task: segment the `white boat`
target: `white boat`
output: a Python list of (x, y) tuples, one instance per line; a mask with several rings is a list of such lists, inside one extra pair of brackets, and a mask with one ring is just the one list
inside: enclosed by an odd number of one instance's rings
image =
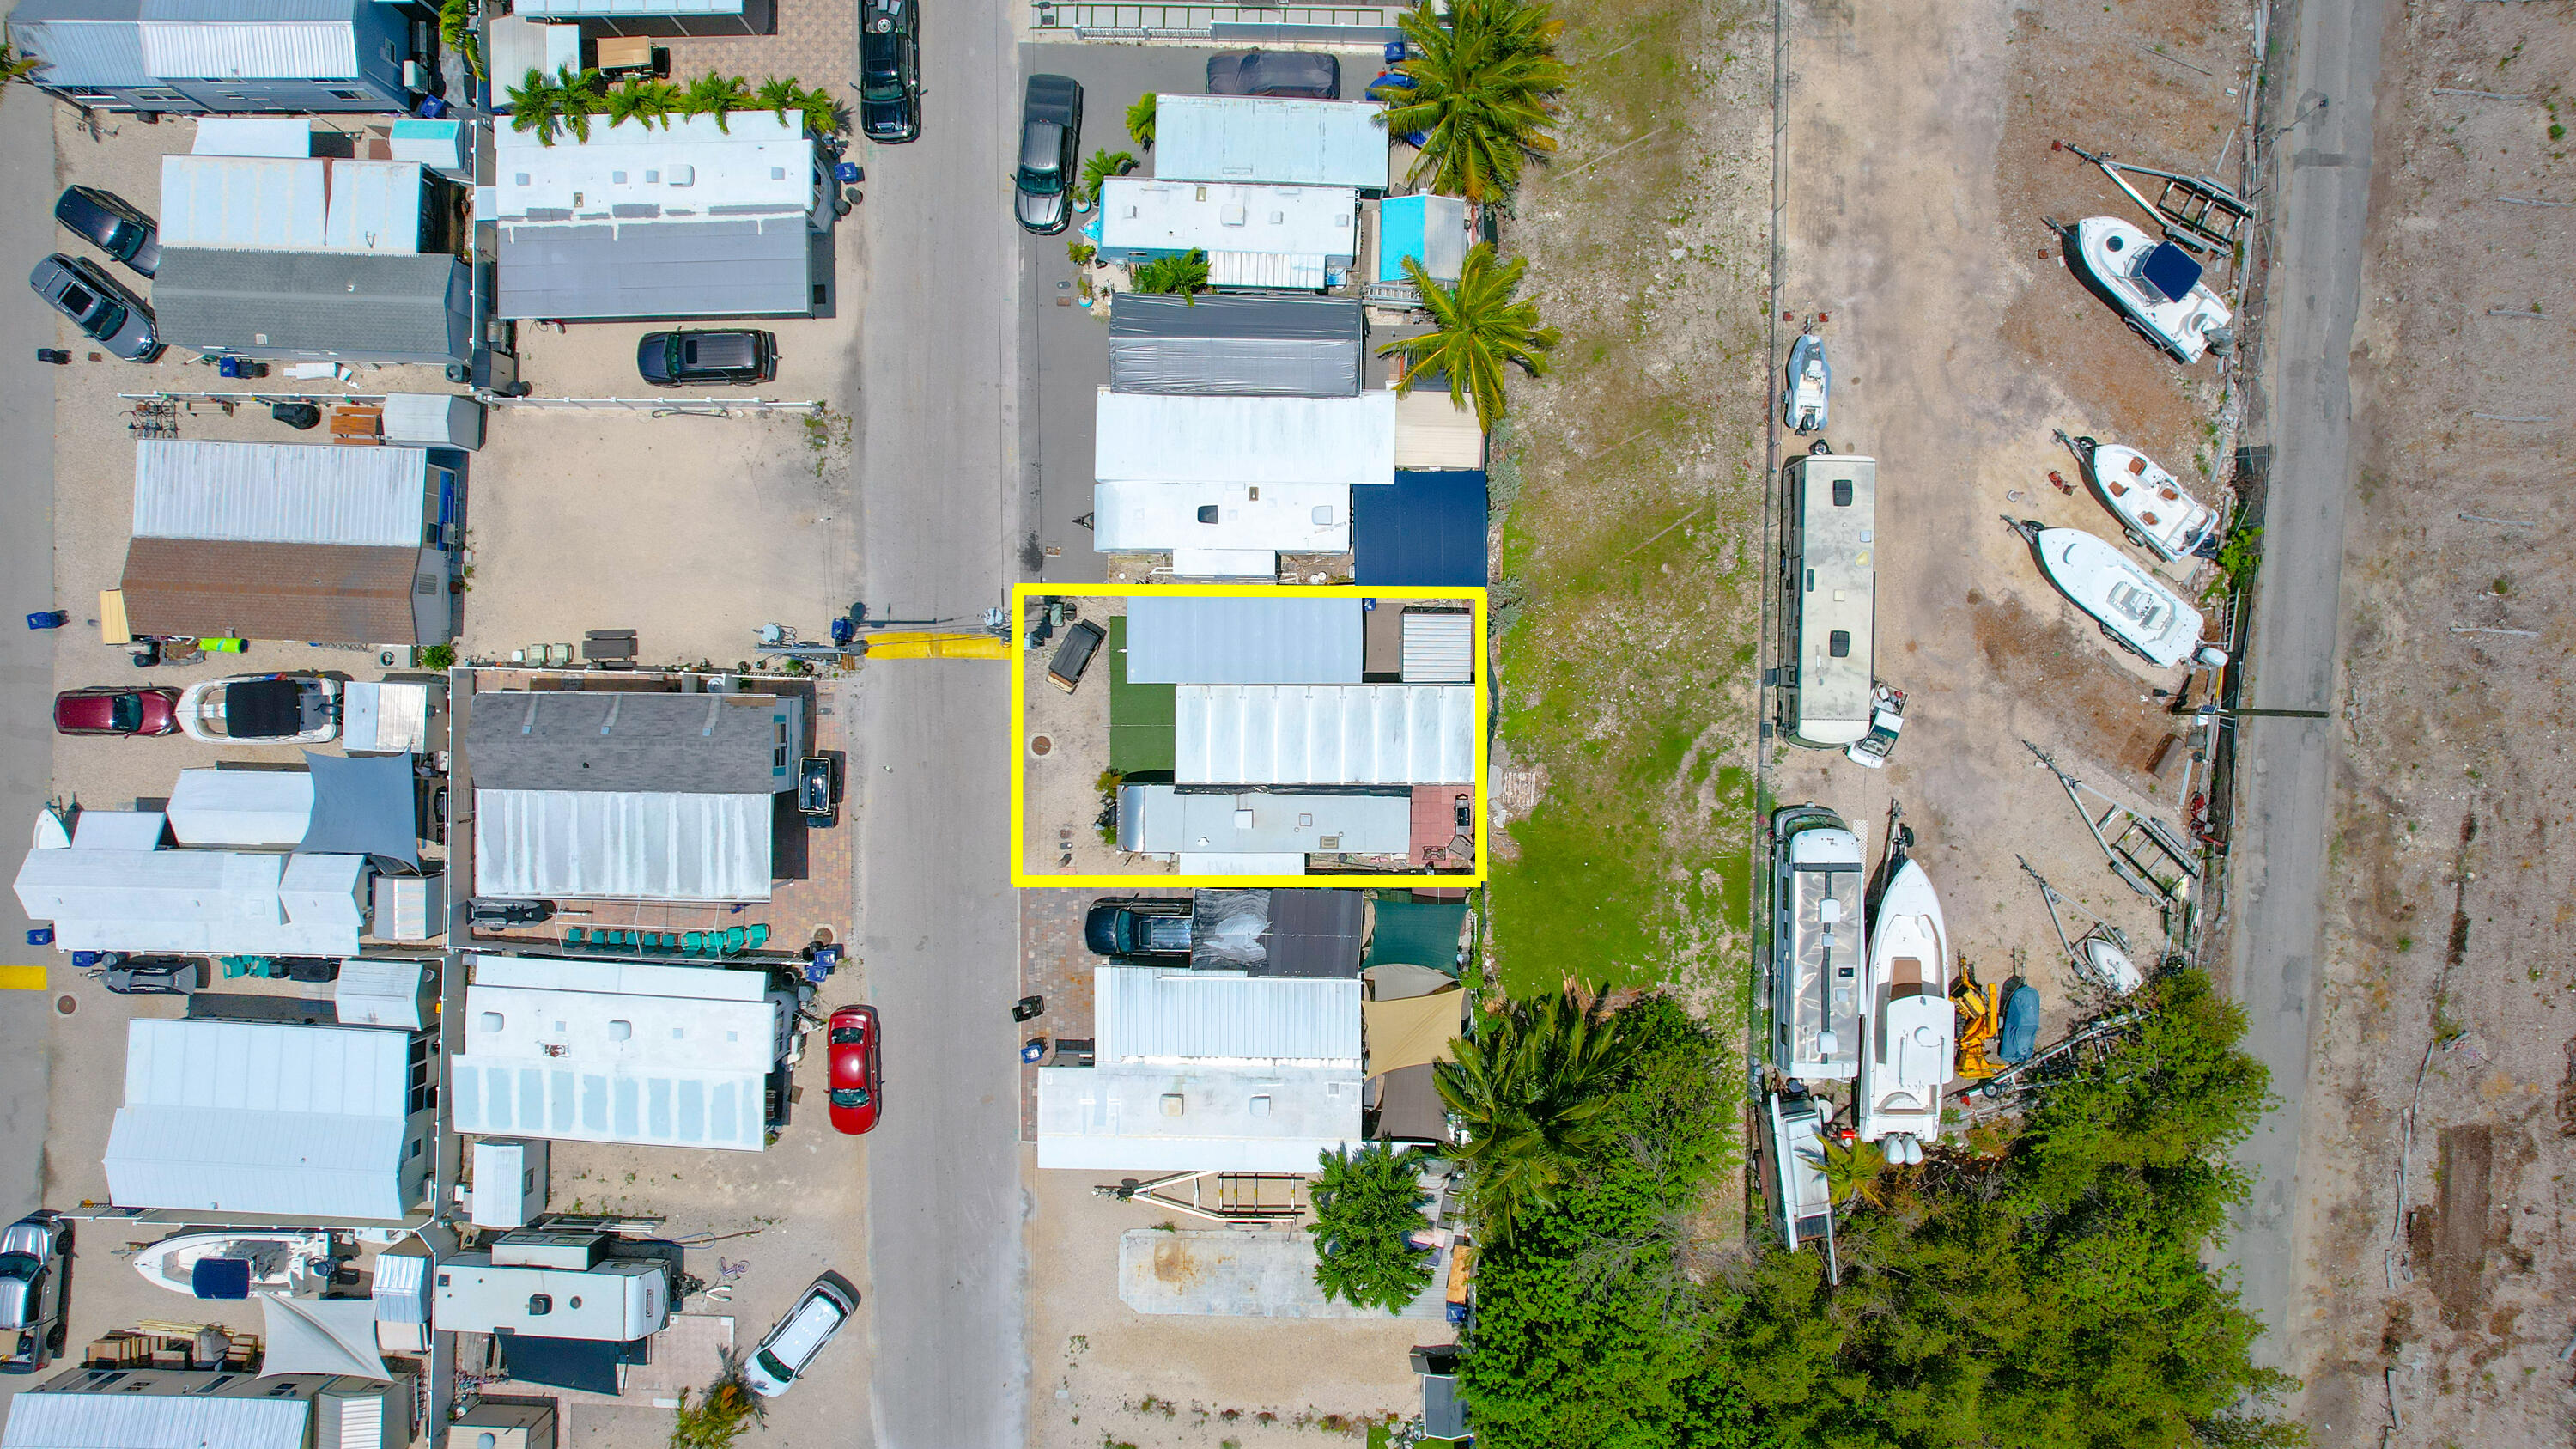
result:
[(1921, 865), (1900, 859), (1872, 912), (1862, 1050), (1855, 1095), (1857, 1136), (1864, 1141), (1886, 1140), (1890, 1163), (1919, 1163), (1921, 1146), (1939, 1138), (1942, 1090), (1953, 1072), (1956, 1013), (1948, 994), (1946, 927), (1936, 893)]
[(2076, 955), (2084, 974), (2097, 984), (2118, 995), (2125, 996), (2133, 992), (2142, 984), (2143, 975), (2120, 943), (2098, 930), (2078, 943)]
[(188, 686), (181, 695), (177, 711), (182, 729), (189, 738), (206, 743), (321, 743), (333, 740), (340, 733), (342, 682), (320, 674), (273, 673), (225, 677)]
[(1798, 434), (1820, 431), (1827, 426), (1830, 384), (1830, 369), (1821, 338), (1812, 333), (1802, 333), (1793, 345), (1788, 364), (1788, 383), (1783, 393), (1782, 422)]
[(2196, 363), (2207, 350), (2229, 351), (2233, 345), (2230, 310), (2202, 280), (2203, 266), (2181, 246), (2159, 240), (2142, 229), (2115, 216), (2086, 217), (2076, 225), (2070, 259), (2082, 278), (2109, 300), (2136, 329), (2182, 363)]
[(2048, 578), (2065, 596), (2095, 618), (2110, 637), (2159, 667), (2174, 668), (2188, 659), (2213, 667), (2226, 661), (2222, 650), (2201, 644), (2203, 620), (2199, 612), (2117, 548), (2094, 535), (2078, 529), (2043, 528), (2031, 520), (2012, 523), (2032, 545)]
[(1787, 1097), (1775, 1092), (1768, 1099), (1774, 1168), (1781, 1225), (1787, 1247), (1793, 1251), (1810, 1242), (1821, 1244), (1830, 1279), (1838, 1282), (1838, 1264), (1833, 1235), (1833, 1205), (1825, 1169), (1826, 1132), (1835, 1111), (1833, 1104), (1811, 1094)]
[(2122, 522), (2130, 538), (2168, 562), (2191, 554), (2212, 536), (2218, 525), (2217, 514), (2184, 491), (2172, 475), (2134, 448), (2079, 439), (2077, 445), (2084, 455), (2087, 473), (2099, 497)]
[(301, 1232), (215, 1231), (178, 1235), (150, 1245), (134, 1255), (134, 1266), (148, 1283), (190, 1297), (236, 1298), (256, 1290), (293, 1290), (327, 1277), (332, 1253), (328, 1231)]

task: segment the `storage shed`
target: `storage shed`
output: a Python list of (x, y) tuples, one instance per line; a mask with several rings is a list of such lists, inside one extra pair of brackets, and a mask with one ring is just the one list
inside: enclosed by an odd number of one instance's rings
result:
[(1342, 397), (1177, 396), (1112, 392), (1103, 386), (1096, 397), (1095, 478), (1099, 481), (1188, 483), (1385, 485), (1394, 481), (1396, 399), (1382, 390)]
[(336, 1223), (401, 1220), (423, 1200), (430, 1170), (427, 1144), (436, 1115), (426, 1036), (377, 1030), (227, 1021), (137, 1019), (128, 1023), (124, 1102), (115, 1115), (104, 1163), (112, 1202), (121, 1207), (156, 1207), (254, 1217), (317, 1218)]
[(414, 1032), (436, 1024), (438, 975), (435, 963), (418, 959), (386, 960), (356, 960), (343, 961), (331, 995), (341, 1025), (395, 1028)]
[(1389, 141), (1379, 102), (1172, 94), (1157, 95), (1154, 168), (1157, 179), (1304, 186), (1350, 187), (1373, 195), (1387, 188), (1390, 171)]
[(1474, 695), (1470, 688), (1420, 685), (1184, 685), (1176, 689), (1176, 782), (1183, 785), (1406, 785), (1468, 782), (1474, 777)]
[(1216, 597), (1149, 594), (1130, 597), (1126, 619), (1125, 679), (1131, 683), (1216, 684), (1357, 684), (1362, 682), (1362, 600), (1348, 597), (1301, 597), (1290, 591), (1264, 597)]
[(1129, 292), (1118, 295), (1110, 313), (1109, 346), (1111, 387), (1114, 392), (1178, 395), (1351, 397), (1361, 393), (1364, 379), (1364, 311), (1357, 299), (1225, 293), (1190, 298)]

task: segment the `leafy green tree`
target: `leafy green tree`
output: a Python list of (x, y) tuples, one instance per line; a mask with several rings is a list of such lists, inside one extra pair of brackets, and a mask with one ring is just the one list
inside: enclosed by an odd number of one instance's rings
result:
[(687, 1391), (683, 1389), (669, 1440), (670, 1449), (728, 1449), (754, 1425), (765, 1420), (765, 1406), (745, 1380), (741, 1352), (728, 1350), (721, 1359), (718, 1379), (693, 1404)]
[(34, 74), (47, 63), (40, 57), (20, 51), (12, 44), (0, 43), (0, 88), (12, 83), (33, 83)]
[(530, 67), (519, 85), (508, 90), (505, 103), (510, 112), (512, 130), (522, 134), (534, 133), (542, 145), (551, 146), (563, 115), (565, 97), (561, 88), (539, 68)]
[(1570, 73), (1554, 53), (1561, 27), (1541, 0), (1454, 0), (1443, 14), (1428, 0), (1421, 0), (1398, 19), (1412, 54), (1394, 68), (1411, 88), (1388, 85), (1373, 89), (1371, 97), (1389, 103), (1384, 122), (1394, 134), (1423, 133), (1425, 138), (1407, 182), (1481, 203), (1498, 199), (1515, 189), (1526, 160), (1552, 155), (1557, 145), (1547, 129), (1554, 120), (1554, 98), (1566, 88)]
[(1503, 387), (1507, 367), (1533, 377), (1545, 375), (1549, 355), (1562, 339), (1557, 328), (1542, 325), (1535, 302), (1516, 298), (1526, 258), (1497, 267), (1492, 244), (1480, 242), (1466, 254), (1457, 284), (1446, 288), (1431, 279), (1418, 260), (1408, 255), (1403, 263), (1432, 319), (1433, 331), (1381, 345), (1378, 355), (1403, 357), (1405, 366), (1396, 386), (1399, 396), (1410, 395), (1416, 376), (1431, 372), (1445, 373), (1453, 403), (1473, 406), (1481, 427), (1489, 431), (1508, 408)]
[(1139, 293), (1160, 294), (1177, 294), (1190, 298), (1208, 286), (1210, 273), (1207, 255), (1204, 251), (1194, 250), (1184, 254), (1154, 258), (1137, 265), (1132, 274), (1133, 289)]
[(1133, 155), (1124, 151), (1113, 153), (1102, 147), (1085, 161), (1081, 169), (1077, 190), (1077, 197), (1086, 204), (1096, 204), (1103, 184), (1111, 177), (1125, 175), (1133, 170), (1137, 162)]
[(772, 76), (765, 78), (755, 93), (758, 107), (769, 110), (782, 125), (786, 120), (789, 111), (802, 109), (805, 91), (796, 79), (783, 79)]
[(610, 89), (605, 96), (604, 112), (612, 126), (630, 121), (647, 130), (657, 120), (666, 122), (670, 112), (669, 84), (634, 80)]
[(1464, 1120), (1468, 1141), (1456, 1154), (1468, 1168), (1471, 1213), (1488, 1237), (1507, 1238), (1533, 1213), (1553, 1205), (1557, 1195), (1614, 1142), (1611, 1090), (1624, 1061), (1618, 1018), (1602, 1014), (1591, 996), (1570, 989), (1535, 1003), (1514, 1003), (1488, 1020), (1478, 1035), (1455, 1043), (1455, 1060), (1435, 1065), (1436, 1085), (1446, 1105)]
[(758, 102), (743, 78), (711, 71), (688, 84), (681, 100), (681, 111), (690, 116), (710, 116), (717, 120), (720, 132), (729, 133), (729, 113), (735, 110), (752, 109)]
[(1430, 1226), (1420, 1207), (1429, 1200), (1418, 1180), (1428, 1154), (1418, 1148), (1395, 1149), (1373, 1143), (1354, 1154), (1346, 1149), (1323, 1153), (1309, 1192), (1317, 1221), (1307, 1225), (1317, 1248), (1316, 1281), (1328, 1298), (1339, 1298), (1356, 1307), (1379, 1307), (1394, 1315), (1415, 1300), (1431, 1282), (1430, 1254), (1413, 1246), (1408, 1237)]
[(471, 72), (478, 80), (484, 77), (484, 65), (476, 35), (472, 28), (472, 0), (442, 0), (439, 13), (441, 46), (465, 61)]
[(1127, 108), (1124, 119), (1127, 133), (1135, 144), (1141, 148), (1150, 149), (1154, 143), (1156, 119), (1156, 94), (1148, 90)]
[(577, 72), (565, 67), (559, 68), (557, 87), (562, 125), (584, 144), (590, 139), (592, 117), (607, 108), (607, 89), (604, 77), (592, 68)]
[(827, 89), (815, 88), (803, 92), (797, 107), (803, 114), (807, 131), (817, 138), (841, 133), (849, 129), (849, 115), (835, 95)]

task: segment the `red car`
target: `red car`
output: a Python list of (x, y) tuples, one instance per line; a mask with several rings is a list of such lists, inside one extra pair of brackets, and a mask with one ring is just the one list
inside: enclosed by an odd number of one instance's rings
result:
[(64, 735), (167, 735), (179, 732), (177, 708), (180, 694), (174, 689), (96, 686), (60, 692), (54, 703), (54, 727)]
[(881, 1072), (879, 1054), (879, 1018), (872, 1006), (856, 1005), (836, 1009), (827, 1022), (830, 1120), (837, 1131), (852, 1135), (867, 1133), (878, 1123), (881, 1099)]

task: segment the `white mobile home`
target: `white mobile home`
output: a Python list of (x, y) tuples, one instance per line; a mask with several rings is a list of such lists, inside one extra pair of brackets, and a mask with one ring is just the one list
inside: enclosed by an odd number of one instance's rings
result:
[(354, 956), (368, 924), (372, 867), (364, 857), (341, 855), (278, 855), (209, 850), (98, 849), (30, 850), (14, 882), (22, 907), (31, 919), (52, 921), (59, 950)]
[(1183, 874), (1283, 875), (1304, 873), (1306, 855), (1317, 853), (1404, 855), (1410, 848), (1411, 792), (1324, 794), (1179, 788), (1172, 785), (1122, 785), (1117, 808), (1120, 850), (1176, 858)]
[(424, 449), (146, 439), (137, 445), (132, 532), (135, 537), (243, 542), (346, 545), (410, 549), (446, 546), (457, 503), (458, 476), (453, 469), (433, 463)]
[(630, 1144), (760, 1151), (766, 1146), (766, 1082), (780, 1061), (793, 1028), (794, 1002), (755, 971), (477, 955), (463, 1016), (450, 1035), (449, 1109), (455, 1130), (471, 1133)]
[(506, 1333), (601, 1342), (632, 1342), (660, 1332), (668, 1323), (670, 1293), (667, 1268), (659, 1262), (608, 1260), (584, 1271), (495, 1263), (493, 1253), (461, 1252), (440, 1260), (434, 1269), (433, 1322), (440, 1332)]
[(1372, 194), (1386, 190), (1390, 173), (1390, 147), (1381, 104), (1366, 100), (1339, 101), (1174, 93), (1157, 95), (1154, 165), (1158, 179), (1302, 186), (1348, 187)]
[(1103, 386), (1096, 403), (1095, 480), (1103, 482), (1390, 485), (1394, 480), (1396, 399), (1383, 389), (1349, 397), (1223, 397), (1117, 393)]
[(1287, 1067), (1254, 1068), (1101, 1064), (1093, 1067), (1047, 1067), (1038, 1071), (1038, 1167), (1132, 1172), (1199, 1171), (1311, 1174), (1321, 1154), (1361, 1144), (1364, 1079), (1356, 1069)]
[(115, 1115), (104, 1163), (111, 1200), (119, 1207), (165, 1208), (230, 1215), (353, 1223), (399, 1221), (423, 1202), (430, 1172), (429, 1140), (436, 1113), (431, 1072), (432, 1037), (424, 1033), (226, 1021), (141, 1019), (128, 1022), (124, 1102)]
[(1101, 191), (1099, 254), (1104, 260), (1129, 265), (1197, 250), (1208, 254), (1210, 283), (1217, 287), (1318, 291), (1337, 285), (1355, 261), (1358, 248), (1358, 196), (1350, 188), (1243, 185), (1119, 177), (1106, 180)]
[(1170, 552), (1174, 574), (1184, 578), (1273, 579), (1281, 553), (1343, 553), (1351, 551), (1349, 488), (1340, 484), (1269, 484), (1106, 482), (1095, 484), (1093, 547), (1100, 552)]
[(1250, 976), (1187, 969), (1121, 965), (1095, 967), (1094, 1053), (1101, 1064), (1260, 1068), (1299, 1067), (1357, 1072), (1362, 1065), (1361, 983), (1353, 978)]

